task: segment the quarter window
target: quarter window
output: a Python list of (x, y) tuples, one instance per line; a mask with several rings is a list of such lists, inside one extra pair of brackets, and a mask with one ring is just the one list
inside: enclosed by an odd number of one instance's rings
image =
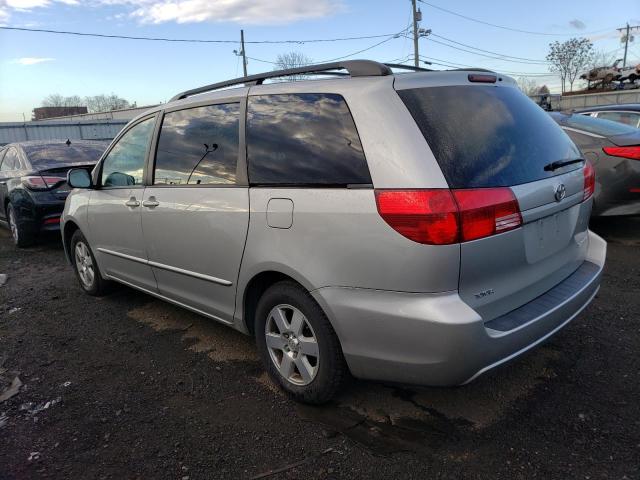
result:
[(286, 94), (276, 95), (250, 96), (248, 102), (247, 127), (247, 148), (249, 180), (253, 185), (293, 185), (344, 186), (348, 184), (370, 184), (371, 180), (361, 143), (351, 114), (342, 96), (335, 94)]
[(206, 106), (176, 111), (165, 114), (158, 142), (154, 176), (154, 185), (194, 185), (235, 184), (239, 144), (239, 103)]
[(138, 185), (143, 184), (143, 173), (146, 154), (153, 132), (155, 117), (152, 117), (139, 123), (126, 132), (118, 141), (110, 151), (103, 162), (101, 180), (102, 187), (118, 187)]
[(0, 168), (1, 171), (12, 171), (20, 169), (20, 164), (18, 156), (16, 151), (14, 148), (10, 148), (7, 152)]

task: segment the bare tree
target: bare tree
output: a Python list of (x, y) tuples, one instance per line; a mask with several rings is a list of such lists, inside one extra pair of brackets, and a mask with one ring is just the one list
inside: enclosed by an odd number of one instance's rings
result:
[(562, 43), (555, 41), (549, 45), (550, 49), (549, 54), (545, 57), (551, 64), (549, 67), (550, 71), (556, 72), (560, 75), (563, 94), (566, 90), (566, 84), (568, 81), (572, 92), (573, 84), (580, 71), (584, 70), (591, 60), (593, 44), (587, 38), (572, 38)]
[[(291, 52), (280, 54), (276, 57), (276, 64), (274, 68), (276, 70), (281, 70), (302, 67), (310, 64), (313, 62), (311, 58), (300, 52), (291, 51)], [(307, 77), (304, 75), (294, 75), (286, 78), (287, 80), (294, 81), (301, 80)]]
[(611, 66), (615, 62), (616, 58), (615, 52), (607, 52), (601, 49), (599, 50), (594, 50), (591, 57), (591, 60), (587, 66), (587, 69), (590, 70), (595, 68), (607, 66)]
[(83, 105), (83, 101), (79, 96), (75, 95), (66, 97), (60, 94), (51, 94), (45, 97), (41, 103), (41, 106), (46, 107), (75, 107)]
[(517, 84), (521, 91), (527, 95), (535, 95), (539, 93), (539, 89), (537, 83), (532, 78), (522, 76), (517, 79)]
[(101, 94), (93, 96), (85, 97), (85, 102), (90, 113), (105, 112), (115, 110), (123, 109), (131, 107), (131, 104), (126, 100), (114, 94), (108, 95)]
[(550, 91), (547, 85), (543, 85), (538, 89), (538, 93), (541, 94), (550, 94)]

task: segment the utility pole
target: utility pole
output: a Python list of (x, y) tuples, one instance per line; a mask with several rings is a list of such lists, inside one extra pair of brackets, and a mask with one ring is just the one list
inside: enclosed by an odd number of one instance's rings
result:
[(421, 11), (417, 9), (416, 4), (416, 0), (411, 0), (412, 4), (413, 24), (413, 32), (414, 54), (414, 63), (415, 67), (419, 67), (419, 52), (418, 39), (419, 37), (418, 22), (422, 20), (422, 16)]
[(633, 37), (630, 33), (635, 29), (640, 29), (640, 25), (630, 26), (627, 22), (626, 27), (616, 29), (621, 32), (626, 31), (625, 36), (624, 34), (625, 47), (623, 61), (623, 68), (627, 67), (626, 66), (627, 54), (629, 41), (633, 41)]
[(245, 48), (244, 37), (244, 32), (242, 28), (241, 30), (241, 53), (243, 61), (243, 69), (244, 75), (246, 78), (247, 74), (247, 64)]

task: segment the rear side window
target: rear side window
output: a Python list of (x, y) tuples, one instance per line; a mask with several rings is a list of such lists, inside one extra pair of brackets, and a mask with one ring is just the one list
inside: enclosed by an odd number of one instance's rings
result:
[(413, 117), (430, 147), (448, 183), (451, 188), (469, 188), (511, 186), (543, 179), (582, 167), (579, 163), (553, 171), (545, 171), (544, 166), (555, 161), (581, 158), (581, 154), (571, 140), (551, 118), (538, 106), (514, 87), (475, 86), (451, 86), (401, 90), (397, 92)]
[(272, 185), (345, 186), (349, 184), (370, 184), (371, 180), (361, 143), (351, 114), (342, 96), (335, 94), (288, 94), (278, 95), (250, 96), (248, 102), (247, 127), (247, 147), (249, 180), (251, 184)]
[(597, 118), (602, 119), (613, 121), (628, 125), (635, 128), (640, 127), (640, 113), (632, 112), (598, 112)]
[(154, 185), (192, 185), (235, 184), (239, 144), (239, 104), (233, 103), (193, 108), (167, 113), (164, 118), (158, 142), (154, 175)]

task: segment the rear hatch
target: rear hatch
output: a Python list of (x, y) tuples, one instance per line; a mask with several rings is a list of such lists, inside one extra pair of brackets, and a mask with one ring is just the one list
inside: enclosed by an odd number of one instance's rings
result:
[[(418, 87), (412, 82), (403, 90), (401, 82), (396, 82), (396, 89), (425, 137), (460, 207), (462, 198), (468, 194), (474, 203), (472, 207), (492, 198), (511, 197), (517, 201), (516, 210), (501, 217), (495, 212), (495, 232), (466, 241), (462, 237), (459, 285), (459, 296), (487, 321), (513, 310), (543, 294), (574, 272), (584, 261), (588, 245), (587, 229), (590, 212), (590, 201), (585, 202), (585, 171), (593, 171), (580, 160), (581, 153), (558, 125), (539, 107), (510, 83), (472, 83), (473, 72), (459, 72), (465, 80), (453, 85)], [(483, 81), (491, 81), (491, 75), (480, 75)], [(522, 218), (517, 218), (518, 208)]]

